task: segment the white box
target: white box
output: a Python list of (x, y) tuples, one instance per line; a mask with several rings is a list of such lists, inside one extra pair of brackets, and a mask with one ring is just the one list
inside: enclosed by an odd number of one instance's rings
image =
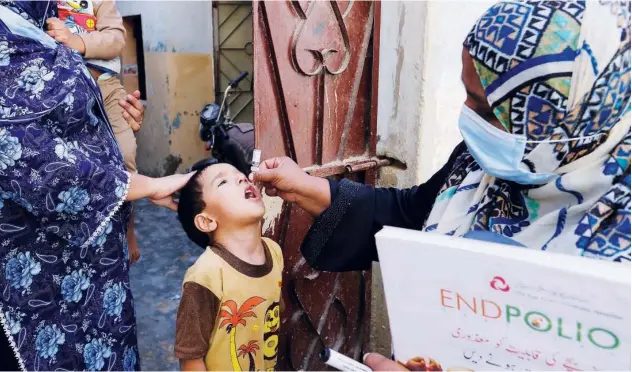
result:
[(440, 364), (443, 370), (622, 370), (631, 371), (631, 306), (630, 265), (558, 254), (436, 234), (386, 227), (376, 237), (395, 356), (402, 363), (415, 357), (430, 358)]

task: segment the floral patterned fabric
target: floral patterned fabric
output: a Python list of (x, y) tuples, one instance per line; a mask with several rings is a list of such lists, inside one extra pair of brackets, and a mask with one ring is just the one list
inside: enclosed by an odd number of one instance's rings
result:
[(461, 155), (437, 199), (424, 229), (457, 236), (479, 230), (494, 231), (532, 248), (630, 263), (630, 1), (503, 1), (493, 6), (478, 20), (464, 44), (471, 56), (489, 102), (499, 120), (508, 131), (529, 140), (521, 166), (534, 173), (556, 173), (561, 176), (548, 184), (537, 186), (525, 186), (487, 176), (467, 151)]
[(84, 65), (80, 55), (56, 43), (42, 31), (45, 19), (56, 15), (55, 1), (32, 1), (28, 2), (0, 2), (0, 318), (4, 331), (18, 356), (21, 367), (30, 370), (139, 370), (134, 312), (128, 277), (128, 261), (125, 237), (130, 208), (125, 201), (129, 183), (129, 175), (106, 117), (98, 88)]

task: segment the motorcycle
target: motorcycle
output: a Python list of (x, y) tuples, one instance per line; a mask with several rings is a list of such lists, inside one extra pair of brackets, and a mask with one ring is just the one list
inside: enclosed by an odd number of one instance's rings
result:
[(203, 159), (192, 166), (191, 170), (199, 170), (210, 164), (217, 163), (229, 163), (245, 174), (249, 174), (250, 170), (255, 139), (254, 124), (250, 123), (234, 123), (231, 117), (228, 99), (231, 93), (249, 73), (243, 72), (237, 77), (231, 81), (225, 90), (221, 105), (214, 103), (205, 105), (201, 110), (200, 117), (199, 136), (206, 144), (206, 150), (211, 152), (211, 158)]

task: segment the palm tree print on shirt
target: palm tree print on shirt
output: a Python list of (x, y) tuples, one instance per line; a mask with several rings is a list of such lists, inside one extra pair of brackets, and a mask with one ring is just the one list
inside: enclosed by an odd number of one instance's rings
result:
[(237, 309), (236, 301), (228, 300), (223, 303), (221, 307), (220, 316), (221, 322), (219, 326), (220, 329), (226, 327), (226, 331), (230, 334), (230, 344), (231, 360), (234, 371), (242, 371), (241, 367), (238, 360), (237, 349), (235, 339), (237, 327), (240, 324), (246, 327), (246, 318), (252, 317), (256, 318), (256, 314), (252, 310), (257, 306), (265, 301), (265, 298), (254, 296), (248, 299)]
[(242, 344), (239, 349), (238, 357), (244, 357), (248, 355), (250, 363), (249, 367), (249, 371), (255, 371), (255, 364), (254, 357), (256, 354), (257, 350), (261, 350), (256, 340), (250, 340), (246, 346), (246, 344)]

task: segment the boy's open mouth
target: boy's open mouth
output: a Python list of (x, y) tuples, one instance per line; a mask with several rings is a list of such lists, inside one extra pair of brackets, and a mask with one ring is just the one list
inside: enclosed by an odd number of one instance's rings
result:
[(246, 200), (253, 199), (258, 199), (258, 196), (254, 186), (253, 185), (249, 185), (246, 189), (245, 191), (245, 195), (244, 195)]

